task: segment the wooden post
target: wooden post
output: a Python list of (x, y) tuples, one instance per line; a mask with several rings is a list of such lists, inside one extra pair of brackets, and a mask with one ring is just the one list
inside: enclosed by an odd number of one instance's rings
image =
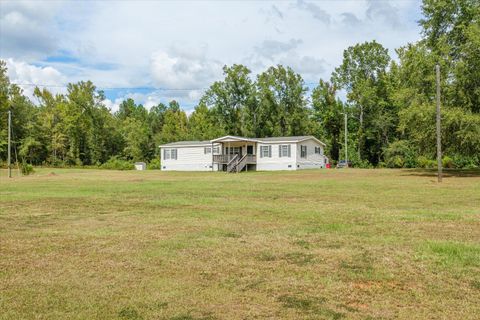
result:
[(441, 124), (440, 101), (440, 67), (437, 63), (436, 68), (436, 124), (437, 146), (437, 155), (438, 177), (438, 182), (442, 182), (442, 162), (441, 139)]
[(11, 110), (9, 110), (8, 113), (8, 153), (7, 151), (8, 157), (7, 163), (8, 165), (8, 177), (10, 178), (12, 177), (11, 170)]

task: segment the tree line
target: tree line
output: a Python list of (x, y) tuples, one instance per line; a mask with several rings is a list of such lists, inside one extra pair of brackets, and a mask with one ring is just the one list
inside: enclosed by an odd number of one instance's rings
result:
[[(124, 100), (114, 114), (104, 105), (105, 95), (89, 81), (68, 84), (66, 94), (54, 94), (47, 89), (35, 88), (34, 95), (37, 103), (32, 103), (17, 85), (9, 82), (5, 61), (0, 62), (0, 114), (3, 119), (0, 123), (0, 158), (5, 161), (7, 152), (6, 110), (13, 111), (14, 144), (18, 159), (37, 165), (99, 165), (113, 158), (135, 161), (149, 161), (158, 157), (158, 144), (183, 140), (207, 140), (228, 134), (250, 137), (313, 135), (327, 143), (327, 153), (334, 162), (344, 158), (344, 114), (348, 115), (348, 155), (355, 166), (422, 167), (434, 166), (435, 154), (435, 64), (441, 65), (442, 111), (442, 141), (446, 166), (467, 167), (480, 167), (480, 4), (473, 0), (424, 0), (422, 5), (423, 19), (419, 22), (422, 28), (422, 40), (396, 49), (396, 59), (392, 59), (387, 49), (375, 41), (356, 44), (344, 50), (342, 64), (336, 68), (329, 79), (321, 79), (310, 92), (301, 76), (288, 67), (280, 65), (274, 66), (255, 76), (245, 65), (224, 66), (224, 79), (213, 83), (205, 92), (189, 117), (176, 101), (165, 104), (161, 103), (148, 110), (131, 99)], [(346, 102), (338, 98), (340, 91), (346, 92)]]

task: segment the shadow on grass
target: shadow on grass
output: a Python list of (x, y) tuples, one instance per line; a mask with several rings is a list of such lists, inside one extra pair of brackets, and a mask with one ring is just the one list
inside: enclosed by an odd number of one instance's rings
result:
[[(443, 169), (443, 177), (480, 177), (480, 169)], [(402, 175), (406, 176), (414, 176), (433, 177), (437, 177), (437, 169), (409, 169), (404, 171)]]

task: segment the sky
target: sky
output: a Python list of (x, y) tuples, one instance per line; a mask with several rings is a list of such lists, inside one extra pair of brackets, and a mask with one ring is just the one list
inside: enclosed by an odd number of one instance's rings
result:
[(154, 105), (176, 99), (187, 112), (192, 111), (204, 91), (215, 81), (222, 79), (223, 65), (244, 64), (252, 71), (252, 77), (277, 64), (288, 66), (301, 75), (310, 89), (321, 79), (328, 80), (334, 68), (341, 64), (343, 51), (356, 43), (375, 40), (388, 48), (391, 56), (395, 59), (395, 48), (420, 39), (418, 21), (421, 17), (420, 0), (293, 1), (126, 1), (16, 1), (0, 0), (0, 59), (7, 61), (9, 80), (20, 85), (34, 103), (32, 95), (35, 84), (57, 93), (66, 92), (66, 83), (90, 80), (106, 94), (105, 104), (114, 112), (123, 99), (131, 98), (149, 108)]

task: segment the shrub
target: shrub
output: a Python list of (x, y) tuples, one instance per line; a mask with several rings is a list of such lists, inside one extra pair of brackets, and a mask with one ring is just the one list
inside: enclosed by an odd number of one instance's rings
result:
[(133, 163), (120, 159), (119, 158), (115, 156), (111, 158), (106, 162), (100, 166), (102, 169), (119, 170), (131, 170), (135, 169)]
[(454, 162), (453, 159), (447, 156), (445, 156), (444, 158), (443, 156), (442, 162), (442, 166), (445, 168), (454, 168), (456, 167)]
[(159, 170), (160, 168), (160, 159), (156, 158), (154, 159), (153, 159), (148, 163), (147, 168), (149, 170)]
[(20, 167), (21, 167), (21, 171), (23, 175), (29, 175), (34, 173), (34, 171), (33, 166), (25, 162), (23, 162)]
[(415, 152), (408, 142), (404, 140), (400, 140), (391, 143), (384, 151), (385, 165), (390, 168), (401, 168), (405, 167), (410, 168), (417, 166), (417, 162), (415, 158)]
[(434, 168), (437, 166), (437, 162), (435, 160), (431, 160), (425, 157), (425, 156), (421, 156), (417, 158), (417, 166), (420, 168), (430, 168), (428, 169)]
[(479, 167), (480, 167), (480, 158), (477, 156), (463, 156), (457, 154), (453, 156), (453, 161), (454, 165), (456, 168), (469, 169), (473, 169)]

